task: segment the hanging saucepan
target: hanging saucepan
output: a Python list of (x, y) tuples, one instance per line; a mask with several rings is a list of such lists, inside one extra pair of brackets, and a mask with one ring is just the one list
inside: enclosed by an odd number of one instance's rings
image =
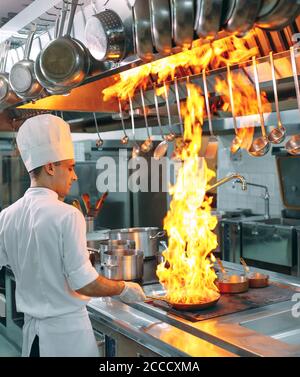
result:
[(41, 53), (39, 61), (40, 61), (40, 69), (45, 78), (50, 82), (55, 85), (71, 89), (77, 86), (85, 79), (89, 72), (91, 63), (89, 53), (83, 44), (78, 40), (71, 38), (70, 34), (78, 2), (78, 0), (73, 0), (71, 6), (70, 14), (66, 34), (50, 42)]
[(133, 9), (133, 24), (134, 40), (136, 53), (141, 59), (145, 61), (149, 61), (153, 60), (154, 56), (154, 49), (151, 31), (151, 22), (150, 15), (149, 0), (136, 0)]
[(195, 6), (195, 0), (171, 0), (172, 20), (172, 31), (173, 39), (176, 45), (184, 48), (188, 48), (192, 45), (194, 33)]
[[(42, 45), (39, 37), (38, 40), (40, 48), (40, 52), (36, 59), (34, 68), (37, 79), (39, 82), (46, 90), (50, 94), (64, 94), (68, 92), (68, 88), (63, 87), (56, 84), (54, 84), (47, 79), (46, 78), (41, 69), (41, 61), (40, 61), (42, 50)], [(54, 37), (55, 39), (61, 36), (64, 28), (67, 9), (66, 3), (64, 1), (63, 6), (61, 13), (57, 18), (55, 26)], [(49, 45), (52, 41), (50, 33), (48, 33), (49, 39)]]
[(299, 15), (300, 11), (300, 5), (298, 0), (276, 0), (265, 0), (266, 4), (270, 7), (262, 7), (262, 13), (264, 14), (259, 14), (256, 22), (256, 26), (263, 29), (272, 30), (280, 30), (289, 24)]
[(9, 47), (9, 44), (6, 43), (3, 48), (2, 55), (2, 65), (0, 68), (1, 73), (0, 74), (0, 103), (1, 107), (3, 106), (7, 106), (12, 105), (20, 101), (20, 99), (15, 93), (12, 89), (9, 82), (9, 74), (5, 72), (6, 65)]
[(261, 0), (251, 0), (251, 6), (249, 6), (249, 0), (235, 0), (234, 3), (235, 3), (233, 8), (231, 14), (226, 21), (226, 24), (223, 25), (224, 29), (232, 33), (236, 33), (242, 35), (249, 31), (253, 26), (258, 15), (261, 7)]
[(87, 42), (87, 46), (92, 56), (96, 59), (102, 61), (108, 60), (115, 61), (119, 61), (124, 58), (126, 51), (126, 38), (125, 27), (121, 19), (117, 13), (110, 9), (105, 9), (98, 13), (97, 12), (94, 0), (92, 0), (92, 6), (94, 9), (95, 13), (87, 22), (85, 28), (85, 37)]
[(160, 53), (164, 55), (169, 55), (171, 51), (172, 47), (172, 36), (171, 13), (169, 0), (150, 0), (151, 29), (154, 43), (156, 50)]
[(199, 37), (213, 37), (219, 32), (221, 25), (221, 21), (223, 4), (223, 0), (197, 0), (197, 7), (195, 23), (195, 28), (196, 32)]
[(24, 59), (18, 62), (12, 66), (9, 77), (10, 84), (12, 88), (18, 96), (24, 99), (29, 100), (37, 99), (41, 95), (43, 88), (41, 84), (37, 81), (34, 69), (34, 61), (29, 58), (31, 50), (34, 34), (35, 36), (35, 27), (29, 34), (26, 43), (25, 50)]
[(164, 297), (160, 296), (146, 296), (146, 300), (151, 301), (162, 301), (166, 303), (172, 308), (176, 310), (185, 311), (192, 311), (203, 310), (211, 307), (216, 305), (219, 300), (221, 296), (219, 294), (216, 298), (210, 301), (205, 301), (197, 303), (173, 303)]

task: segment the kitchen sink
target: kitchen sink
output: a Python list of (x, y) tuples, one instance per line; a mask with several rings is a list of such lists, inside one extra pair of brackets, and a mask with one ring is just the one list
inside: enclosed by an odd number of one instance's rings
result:
[(262, 317), (257, 319), (241, 322), (240, 325), (247, 328), (255, 331), (269, 336), (277, 340), (293, 345), (300, 345), (300, 317), (293, 316), (292, 311), (290, 310), (285, 311)]
[[(300, 226), (300, 219), (284, 218), (272, 218), (270, 219), (260, 219), (255, 221), (255, 222), (262, 223), (268, 225), (274, 225), (293, 226)], [(250, 220), (251, 222), (251, 219)]]

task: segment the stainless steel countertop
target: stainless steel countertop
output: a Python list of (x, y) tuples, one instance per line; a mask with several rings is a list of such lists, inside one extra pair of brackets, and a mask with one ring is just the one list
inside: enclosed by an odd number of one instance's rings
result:
[[(300, 346), (291, 345), (250, 329), (240, 324), (275, 313), (289, 311), (294, 303), (291, 301), (287, 301), (216, 318), (197, 322), (190, 322), (168, 313), (161, 309), (142, 303), (129, 306), (120, 302), (117, 298), (104, 298), (102, 299), (92, 299), (88, 306), (94, 318), (143, 345), (164, 356), (300, 356)], [(271, 280), (287, 284), (300, 289), (300, 279), (267, 271)], [(161, 292), (161, 288), (158, 283), (143, 287), (148, 294)], [(242, 272), (242, 266), (224, 261), (225, 268)], [(254, 271), (267, 272), (259, 269), (250, 268)]]

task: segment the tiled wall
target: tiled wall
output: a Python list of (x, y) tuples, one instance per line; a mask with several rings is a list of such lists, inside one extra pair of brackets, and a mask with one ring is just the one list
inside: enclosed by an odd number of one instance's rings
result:
[[(276, 167), (275, 157), (270, 152), (263, 157), (253, 157), (248, 155), (245, 151), (239, 152), (234, 155), (230, 155), (230, 147), (233, 136), (223, 136), (219, 138), (218, 163), (218, 169), (217, 171), (218, 179), (222, 178), (230, 173), (237, 172), (244, 176), (248, 182), (265, 185), (268, 187), (270, 195), (270, 212), (271, 216), (279, 215), (283, 207), (279, 187), (279, 182)], [(260, 188), (252, 187), (248, 187), (247, 191), (241, 191), (241, 184), (236, 184), (234, 189), (230, 182), (218, 188), (217, 205), (219, 210), (233, 210), (240, 208), (251, 209), (253, 213), (260, 214), (264, 214), (264, 202), (263, 198), (264, 190)]]

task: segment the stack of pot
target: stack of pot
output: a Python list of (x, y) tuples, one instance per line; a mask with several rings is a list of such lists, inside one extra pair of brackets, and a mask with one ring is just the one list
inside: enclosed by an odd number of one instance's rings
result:
[(143, 276), (143, 261), (144, 255), (142, 251), (135, 249), (135, 242), (131, 240), (101, 240), (99, 250), (95, 249), (89, 249), (92, 263), (98, 272), (100, 274), (109, 279), (115, 280), (138, 281), (142, 280)]

